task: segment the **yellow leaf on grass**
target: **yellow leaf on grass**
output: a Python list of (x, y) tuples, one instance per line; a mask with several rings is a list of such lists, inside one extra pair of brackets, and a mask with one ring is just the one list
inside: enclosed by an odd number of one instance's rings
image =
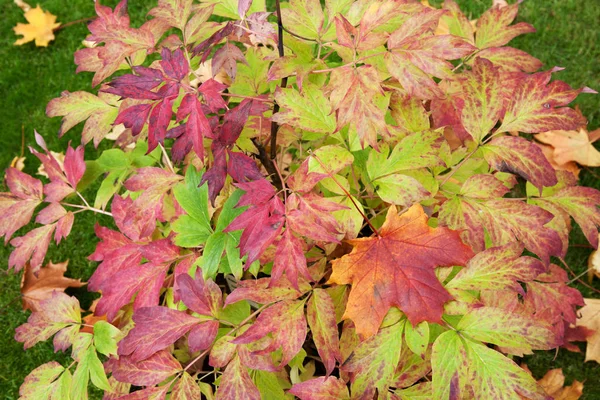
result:
[(541, 142), (550, 145), (554, 148), (553, 155), (555, 162), (561, 165), (573, 161), (581, 165), (593, 167), (600, 166), (600, 152), (591, 144), (600, 138), (600, 129), (588, 133), (584, 128), (577, 131), (573, 131), (557, 130), (540, 133), (535, 135), (536, 139)]
[(546, 373), (544, 377), (537, 382), (543, 387), (547, 394), (556, 400), (577, 400), (583, 395), (583, 383), (579, 382), (576, 380), (569, 386), (564, 386), (565, 378), (562, 369), (552, 369)]
[(600, 299), (591, 299), (585, 298), (585, 306), (579, 310), (581, 318), (577, 320), (577, 326), (582, 326), (591, 330), (595, 331), (591, 336), (587, 337), (587, 344), (585, 361), (595, 360), (595, 361), (600, 362)]
[(15, 42), (15, 45), (20, 45), (35, 40), (36, 46), (44, 47), (48, 46), (49, 42), (55, 38), (53, 32), (57, 28), (62, 24), (56, 22), (56, 16), (46, 11), (43, 11), (38, 4), (37, 8), (33, 8), (24, 13), (25, 19), (30, 23), (28, 24), (18, 23), (13, 29), (16, 34), (24, 36)]

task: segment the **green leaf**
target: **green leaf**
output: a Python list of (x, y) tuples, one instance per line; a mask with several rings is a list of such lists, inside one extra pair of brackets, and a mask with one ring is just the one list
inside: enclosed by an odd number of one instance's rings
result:
[(117, 342), (116, 338), (121, 334), (120, 330), (111, 324), (106, 321), (100, 320), (94, 324), (94, 344), (98, 352), (107, 356), (113, 355), (117, 355)]
[(421, 322), (414, 328), (411, 323), (407, 321), (405, 327), (405, 337), (406, 343), (409, 349), (415, 354), (423, 358), (427, 349), (429, 345), (429, 340), (430, 336), (429, 325), (426, 321)]
[(239, 247), (239, 232), (237, 233), (227, 233), (227, 236), (225, 246), (225, 250), (229, 271), (236, 279), (241, 279), (243, 272), (243, 265)]
[(229, 226), (234, 219), (245, 211), (246, 207), (236, 207), (241, 197), (244, 193), (242, 190), (237, 189), (229, 196), (222, 209), (219, 215), (215, 230), (216, 232), (220, 232), (224, 230), (228, 226)]
[(324, 21), (323, 11), (319, 0), (290, 0), (289, 7), (281, 10), (283, 19), (289, 27), (294, 26), (294, 33), (310, 39), (318, 39), (320, 36)]
[(201, 244), (205, 243), (210, 236), (212, 231), (211, 227), (207, 227), (202, 223), (188, 215), (183, 215), (178, 218), (171, 226), (176, 235), (174, 241), (175, 245), (182, 247), (186, 247), (190, 248), (199, 246)]
[[(215, 16), (216, 15), (232, 19), (237, 20), (239, 19), (238, 10), (238, 0), (203, 0), (202, 3), (209, 4), (216, 4), (213, 12)], [(255, 12), (265, 11), (265, 0), (252, 0), (250, 8), (246, 15), (249, 15)]]
[(433, 398), (442, 400), (458, 398), (473, 398), (507, 400), (518, 400), (523, 397), (534, 399), (546, 399), (545, 391), (538, 385), (533, 377), (511, 360), (500, 353), (480, 343), (463, 338), (455, 331), (448, 331), (439, 336), (434, 344), (432, 356), (433, 384)]
[(385, 202), (406, 207), (408, 207), (415, 203), (419, 202), (428, 197), (430, 194), (419, 181), (412, 177), (399, 174), (393, 174), (391, 175), (383, 176), (372, 181), (375, 186), (378, 196)]
[(36, 400), (49, 398), (52, 392), (56, 390), (56, 386), (66, 384), (66, 382), (60, 382), (63, 375), (69, 372), (55, 360), (41, 365), (28, 374), (20, 388), (19, 392), (21, 400)]
[(228, 234), (221, 232), (216, 232), (209, 236), (204, 247), (203, 255), (199, 260), (203, 273), (204, 279), (210, 278), (214, 279), (218, 271), (220, 262), (223, 254), (228, 236)]
[(330, 174), (338, 172), (347, 166), (351, 165), (355, 157), (346, 149), (342, 147), (334, 145), (329, 145), (318, 148), (308, 159), (308, 172), (311, 173)]
[(302, 94), (293, 88), (282, 89), (278, 88), (274, 95), (278, 104), (282, 104), (282, 110), (273, 116), (273, 120), (281, 124), (288, 124), (296, 128), (314, 132), (327, 133), (331, 133), (335, 131), (336, 127), (336, 120), (335, 116), (331, 111), (331, 105), (321, 89), (309, 83), (304, 83), (302, 90)]
[(181, 216), (172, 224), (172, 228), (176, 235), (174, 241), (176, 245), (183, 247), (196, 247), (207, 241), (212, 232), (208, 208), (208, 187), (206, 183), (199, 187), (200, 182), (202, 177), (202, 173), (197, 171), (192, 167), (187, 170), (185, 181), (175, 186), (173, 190), (176, 199), (179, 204), (188, 214)]
[(227, 321), (235, 325), (239, 324), (247, 318), (250, 314), (251, 309), (250, 305), (247, 301), (243, 300), (228, 305), (222, 309), (219, 313), (219, 319)]
[(96, 350), (94, 346), (90, 346), (88, 350), (86, 360), (88, 364), (89, 372), (92, 383), (97, 387), (105, 391), (111, 391), (111, 387), (106, 376), (103, 365), (99, 359), (97, 355)]
[(277, 377), (274, 373), (260, 370), (256, 370), (253, 374), (254, 376), (253, 378), (254, 382), (261, 394), (261, 399), (284, 399), (288, 398), (292, 399), (293, 397), (285, 394), (284, 389), (281, 384)]
[(102, 167), (107, 171), (110, 171), (116, 169), (122, 169), (127, 168), (130, 164), (129, 160), (125, 152), (119, 149), (110, 149), (103, 151), (97, 160), (98, 164)]

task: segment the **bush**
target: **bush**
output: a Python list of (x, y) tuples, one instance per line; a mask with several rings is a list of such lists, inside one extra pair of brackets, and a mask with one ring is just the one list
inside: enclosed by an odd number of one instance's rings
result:
[[(74, 54), (79, 71), (93, 71), (98, 93), (66, 92), (48, 104), (47, 115), (63, 117), (61, 135), (84, 120), (81, 146), (67, 148), (64, 161), (51, 152), (39, 134), (35, 153), (49, 178), (44, 183), (12, 167), (5, 174), (10, 193), (3, 193), (1, 235), (15, 247), (8, 265), (40, 274), (48, 244), (68, 236), (78, 212), (110, 214), (118, 230), (97, 226), (98, 246), (89, 259), (100, 262), (87, 287), (103, 294), (91, 310), (82, 310), (77, 299), (57, 290), (35, 305), (27, 323), (17, 329), (16, 339), (30, 347), (53, 336), (56, 351), (72, 348), (73, 363), (66, 367), (52, 361), (32, 371), (21, 388), (22, 398), (86, 399), (89, 380), (109, 398), (212, 398), (214, 389), (218, 399), (301, 398), (416, 398), (546, 398), (544, 390), (509, 357), (565, 346), (585, 333), (572, 328), (583, 297), (567, 285), (566, 273), (550, 259), (565, 257), (572, 216), (595, 248), (598, 242), (600, 192), (579, 186), (572, 173), (554, 169), (529, 134), (580, 128), (587, 123), (580, 113), (566, 106), (583, 91), (551, 79), (552, 71), (539, 72), (541, 61), (506, 45), (514, 37), (534, 30), (528, 23), (513, 23), (519, 5), (494, 6), (473, 25), (451, 0), (438, 9), (407, 1), (327, 1), (293, 0), (270, 15), (261, 0), (215, 1), (192, 5), (192, 0), (161, 0), (142, 27), (131, 28), (123, 0), (114, 10), (98, 4), (87, 47)], [(84, 145), (112, 139), (116, 144), (97, 159), (84, 161)], [(10, 240), (43, 203), (35, 221), (41, 226)], [(85, 197), (99, 178), (101, 182), (91, 205)]]

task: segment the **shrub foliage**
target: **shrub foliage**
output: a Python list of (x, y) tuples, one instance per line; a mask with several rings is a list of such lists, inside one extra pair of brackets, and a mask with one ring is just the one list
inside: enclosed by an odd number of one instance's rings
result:
[[(410, 0), (324, 0), (290, 0), (267, 12), (264, 0), (160, 0), (141, 27), (131, 27), (124, 0), (113, 9), (96, 3), (98, 17), (89, 26), (88, 46), (74, 53), (78, 71), (92, 71), (97, 94), (67, 91), (48, 104), (47, 115), (62, 117), (61, 135), (84, 121), (81, 146), (67, 148), (64, 160), (49, 150), (39, 134), (32, 152), (41, 162), (48, 179), (42, 181), (11, 167), (5, 175), (10, 192), (2, 194), (0, 234), (15, 247), (8, 262), (17, 272), (26, 267), (36, 274), (42, 270), (49, 242), (66, 239), (80, 211), (111, 215), (117, 229), (96, 225), (99, 242), (90, 259), (100, 263), (88, 283), (88, 290), (102, 293), (92, 310), (82, 310), (77, 299), (57, 290), (39, 304), (15, 337), (28, 348), (53, 336), (55, 350), (71, 351), (73, 364), (47, 363), (32, 371), (21, 388), (22, 399), (87, 399), (88, 382), (105, 392), (105, 399), (315, 399), (413, 399), (544, 399), (547, 394), (511, 357), (565, 346), (585, 334), (572, 328), (583, 297), (567, 285), (566, 271), (551, 262), (565, 256), (572, 217), (595, 248), (598, 244), (600, 191), (578, 186), (576, 178), (566, 171), (555, 171), (529, 134), (581, 128), (587, 120), (569, 105), (582, 91), (552, 78), (553, 70), (540, 71), (541, 61), (506, 44), (515, 37), (535, 30), (527, 23), (513, 24), (519, 5), (494, 6), (473, 24), (451, 0), (438, 9)], [(84, 148), (108, 140), (115, 143), (95, 160), (84, 160)], [(34, 228), (19, 237), (13, 237), (36, 214)]]

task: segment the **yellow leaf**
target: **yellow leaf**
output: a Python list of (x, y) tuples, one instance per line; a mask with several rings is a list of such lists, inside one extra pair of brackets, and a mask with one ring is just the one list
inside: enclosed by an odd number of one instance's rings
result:
[(595, 332), (591, 336), (587, 337), (587, 344), (585, 361), (593, 360), (600, 363), (600, 299), (584, 299), (586, 305), (578, 311), (580, 312), (581, 318), (577, 320), (577, 326), (582, 326)]
[(557, 130), (540, 133), (535, 135), (536, 139), (541, 142), (550, 145), (554, 147), (553, 157), (557, 164), (564, 164), (573, 161), (581, 165), (595, 167), (600, 165), (600, 154), (591, 143), (600, 138), (600, 129), (589, 133), (583, 128), (578, 131), (573, 131)]
[(55, 38), (52, 31), (61, 25), (56, 22), (56, 17), (50, 13), (41, 9), (39, 5), (35, 8), (33, 8), (24, 13), (25, 19), (30, 23), (28, 24), (18, 23), (13, 29), (16, 34), (24, 36), (15, 42), (15, 45), (20, 45), (35, 40), (36, 46), (47, 47), (49, 42)]
[(543, 387), (547, 394), (556, 400), (577, 400), (583, 395), (583, 383), (576, 381), (576, 380), (569, 386), (564, 385), (565, 378), (562, 369), (552, 369), (546, 373), (544, 377), (537, 382)]

